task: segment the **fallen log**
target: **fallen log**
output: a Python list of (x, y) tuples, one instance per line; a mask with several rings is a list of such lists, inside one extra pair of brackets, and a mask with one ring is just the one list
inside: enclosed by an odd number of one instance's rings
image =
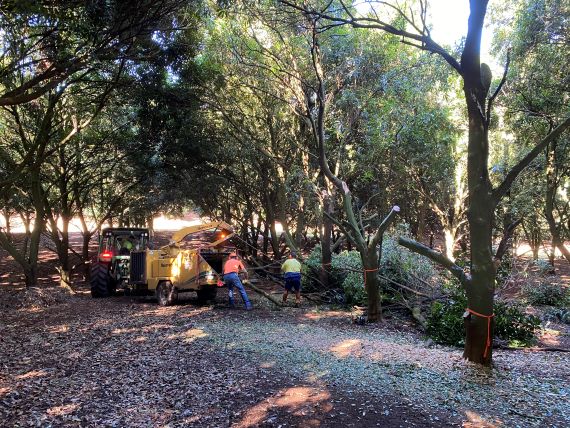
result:
[(283, 306), (282, 302), (278, 300), (263, 290), (253, 284), (249, 281), (244, 281), (244, 285), (250, 288), (259, 294), (263, 296), (280, 308), (283, 307)]

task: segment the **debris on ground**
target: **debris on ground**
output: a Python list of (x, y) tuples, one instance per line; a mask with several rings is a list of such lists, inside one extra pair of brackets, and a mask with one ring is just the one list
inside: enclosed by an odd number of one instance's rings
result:
[(361, 326), (351, 323), (349, 312), (307, 308), (285, 308), (280, 311), (270, 310), (259, 296), (253, 311), (228, 309), (222, 296), (214, 306), (198, 306), (192, 299), (170, 307), (158, 307), (155, 303), (135, 298), (90, 299), (80, 294), (58, 305), (35, 311), (1, 311), (0, 322), (0, 418), (4, 426), (98, 426), (295, 427), (439, 427), (452, 426), (561, 427), (570, 425), (568, 369), (570, 354), (496, 350), (494, 369), (485, 369), (463, 362), (460, 349), (429, 344), (413, 331), (399, 330), (390, 324)]

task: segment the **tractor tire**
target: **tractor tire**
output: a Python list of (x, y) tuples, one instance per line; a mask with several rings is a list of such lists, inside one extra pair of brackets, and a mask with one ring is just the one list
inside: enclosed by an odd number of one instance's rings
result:
[(210, 287), (206, 287), (202, 289), (197, 291), (197, 296), (199, 304), (205, 304), (209, 301), (215, 301), (216, 295), (217, 295), (218, 287), (214, 286)]
[(171, 282), (167, 281), (163, 281), (158, 284), (156, 291), (156, 295), (157, 301), (160, 306), (169, 306), (173, 304), (177, 299), (177, 294)]
[(110, 279), (108, 273), (108, 267), (99, 263), (95, 263), (92, 267), (90, 276), (91, 296), (94, 298), (102, 298), (110, 296)]

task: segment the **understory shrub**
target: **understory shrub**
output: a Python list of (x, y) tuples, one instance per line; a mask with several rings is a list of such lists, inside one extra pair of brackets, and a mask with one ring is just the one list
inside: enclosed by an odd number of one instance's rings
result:
[[(428, 320), (427, 333), (437, 343), (459, 346), (463, 346), (465, 342), (465, 330), (463, 322), (463, 315), (467, 307), (467, 299), (462, 291), (456, 291), (448, 300), (435, 302), (432, 306)], [(532, 315), (525, 314), (522, 306), (509, 304), (502, 302), (495, 302), (494, 309), (495, 315), (494, 319), (495, 323), (494, 336), (516, 346), (533, 344), (535, 332), (540, 326), (540, 319)]]
[(523, 307), (519, 305), (515, 305), (500, 301), (495, 303), (494, 307), (495, 319), (495, 328), (494, 335), (503, 340), (508, 341), (510, 345), (519, 346), (526, 346), (532, 344), (535, 340), (535, 332), (540, 327), (541, 323), (540, 319), (533, 315), (526, 314)]
[(367, 305), (367, 295), (364, 287), (364, 283), (362, 273), (356, 272), (349, 272), (343, 281), (342, 286), (345, 297), (345, 302), (350, 305)]
[[(382, 247), (382, 258), (379, 271), (380, 275), (391, 279), (401, 284), (406, 285), (423, 287), (422, 281), (428, 282), (435, 276), (436, 271), (431, 261), (425, 257), (412, 252), (397, 243), (398, 236), (404, 236), (408, 235), (405, 225), (399, 225), (400, 230), (393, 235), (387, 233), (384, 237)], [(387, 281), (381, 281), (385, 284), (390, 283)]]
[(537, 270), (537, 273), (541, 275), (545, 275), (553, 273), (553, 267), (551, 263), (547, 260), (542, 259), (538, 259), (533, 261), (533, 263)]
[(312, 291), (319, 290), (318, 284), (317, 280), (318, 280), (319, 271), (321, 264), (321, 245), (316, 245), (313, 249), (309, 255), (302, 264), (301, 272), (302, 274), (302, 286), (304, 291)]
[[(436, 272), (432, 264), (428, 259), (411, 252), (397, 243), (397, 236), (406, 235), (407, 230), (399, 230), (393, 235), (385, 234), (382, 246), (382, 257), (379, 268), (379, 274), (401, 284), (412, 286), (419, 285), (419, 289), (423, 286), (422, 281), (430, 281)], [(364, 277), (361, 256), (357, 250), (333, 253), (331, 264), (328, 268), (332, 288), (341, 290), (344, 295), (344, 302), (351, 305), (366, 305), (367, 297), (364, 286)], [(305, 261), (303, 280), (303, 287), (307, 290), (319, 290), (318, 280), (321, 267), (321, 248), (318, 244)], [(390, 297), (390, 282), (381, 279), (380, 283), (384, 287), (384, 297)]]
[(545, 312), (543, 318), (545, 321), (558, 322), (566, 324), (570, 324), (570, 308), (551, 308)]
[(427, 319), (427, 327), (426, 331), (429, 337), (438, 343), (459, 346), (464, 345), (465, 337), (465, 331), (463, 323), (463, 315), (467, 306), (467, 300), (463, 294), (458, 293), (451, 296), (448, 300), (442, 301), (437, 301), (432, 304), (431, 311)]
[[(363, 279), (361, 258), (359, 252), (354, 251), (343, 251), (337, 254), (333, 252), (332, 257), (331, 265), (326, 267), (329, 273), (330, 284), (331, 288), (341, 290), (344, 296), (343, 301), (348, 304), (362, 305), (366, 303), (366, 296)], [(320, 289), (318, 282), (319, 275), (321, 268), (321, 248), (318, 244), (313, 250), (305, 261), (303, 268), (303, 287), (310, 290), (316, 289)]]
[(560, 307), (567, 306), (569, 298), (567, 289), (560, 284), (555, 283), (551, 283), (547, 281), (543, 281), (537, 284), (535, 283), (527, 283), (523, 285), (521, 290), (527, 302), (532, 305), (541, 305), (558, 306)]

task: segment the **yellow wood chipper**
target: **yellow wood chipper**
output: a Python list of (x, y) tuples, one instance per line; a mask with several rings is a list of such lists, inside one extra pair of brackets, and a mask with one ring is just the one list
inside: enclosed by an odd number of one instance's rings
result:
[[(145, 290), (156, 295), (159, 304), (163, 306), (169, 305), (176, 301), (179, 292), (196, 291), (199, 300), (204, 302), (215, 298), (218, 288), (222, 280), (222, 267), (231, 250), (225, 245), (233, 233), (232, 227), (224, 222), (213, 222), (184, 228), (173, 234), (169, 244), (156, 250), (135, 251), (131, 253), (130, 283), (138, 290)], [(181, 242), (190, 235), (210, 231), (210, 241), (197, 240), (191, 244), (193, 248), (185, 249), (181, 246)]]
[[(200, 301), (214, 300), (218, 288), (222, 283), (222, 267), (228, 256), (235, 249), (228, 247), (228, 239), (233, 236), (233, 228), (225, 222), (211, 222), (184, 228), (174, 233), (169, 244), (157, 249), (132, 250), (129, 255), (128, 268), (128, 279), (125, 280), (122, 288), (144, 294), (152, 294), (156, 296), (159, 305), (166, 306), (175, 302), (179, 293), (195, 291)], [(189, 235), (199, 235), (196, 239), (188, 240)]]

